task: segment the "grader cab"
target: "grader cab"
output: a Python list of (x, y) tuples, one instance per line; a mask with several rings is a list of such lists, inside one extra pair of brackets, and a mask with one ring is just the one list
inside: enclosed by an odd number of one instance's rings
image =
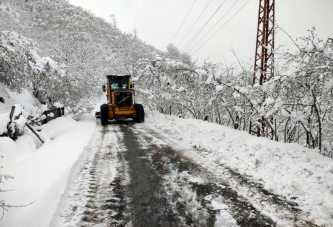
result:
[(96, 117), (100, 117), (101, 123), (103, 125), (107, 125), (109, 120), (117, 120), (126, 118), (130, 118), (134, 119), (138, 123), (144, 122), (145, 115), (143, 105), (134, 103), (134, 93), (133, 88), (131, 84), (131, 76), (129, 75), (120, 76), (114, 75), (106, 75), (106, 83), (103, 87), (107, 94), (107, 104), (102, 104), (100, 107), (100, 112), (96, 112)]

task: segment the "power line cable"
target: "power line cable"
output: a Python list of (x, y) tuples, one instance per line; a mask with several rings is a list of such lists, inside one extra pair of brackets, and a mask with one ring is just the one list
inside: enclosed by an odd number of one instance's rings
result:
[(239, 1), (240, 0), (237, 0), (228, 10), (219, 20), (202, 38), (187, 52), (189, 52), (193, 49), (207, 36), (215, 27), (228, 13)]
[(233, 15), (223, 26), (219, 29), (204, 43), (191, 54), (190, 54), (191, 56), (195, 53), (203, 46), (212, 38), (228, 23), (243, 7), (251, 0), (248, 0), (238, 11), (234, 14)]
[(177, 32), (173, 38), (171, 42), (172, 43), (175, 38), (183, 25), (188, 16), (192, 9), (196, 1), (197, 0), (195, 0), (190, 9), (182, 23)]
[(179, 46), (188, 34), (196, 24), (197, 22), (200, 18), (208, 6), (212, 0), (210, 0), (199, 16), (192, 26), (189, 30), (184, 36), (180, 42), (177, 46)]
[(182, 52), (190, 45), (197, 36), (203, 29), (212, 18), (222, 6), (226, 1), (227, 0), (224, 0), (224, 1), (217, 9), (213, 14), (207, 21), (199, 30), (193, 37), (183, 48)]

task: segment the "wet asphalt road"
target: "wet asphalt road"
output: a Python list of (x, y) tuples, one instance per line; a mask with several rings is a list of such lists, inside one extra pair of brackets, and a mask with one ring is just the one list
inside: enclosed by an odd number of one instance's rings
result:
[[(230, 212), (230, 218), (234, 218), (238, 225), (243, 226), (275, 226), (274, 222), (269, 218), (261, 214), (244, 200), (240, 199), (236, 192), (226, 186), (223, 186), (224, 182), (220, 182), (211, 176), (197, 165), (182, 157), (169, 144), (155, 144), (156, 137), (146, 131), (136, 130), (132, 123), (120, 124), (120, 129), (123, 135), (126, 151), (122, 154), (128, 168), (129, 182), (124, 188), (124, 193), (128, 199), (124, 212), (133, 226), (215, 226), (220, 210), (213, 207), (212, 202), (208, 197), (219, 198), (220, 204), (228, 204), (232, 205), (223, 212)], [(201, 182), (187, 180), (191, 178), (205, 179)], [(224, 226), (236, 226), (236, 223), (228, 223)], [(219, 226), (222, 220), (219, 220)]]
[(131, 215), (131, 220), (134, 226), (142, 227), (145, 226), (180, 226), (180, 221), (176, 214), (173, 211), (162, 185), (162, 181), (161, 177), (151, 164), (147, 157), (148, 149), (141, 148), (138, 140), (132, 130), (127, 126), (123, 126), (122, 131), (124, 134), (125, 142), (127, 150), (124, 156), (129, 166), (129, 173), (131, 180), (126, 189), (127, 196), (131, 199), (128, 205), (128, 211)]

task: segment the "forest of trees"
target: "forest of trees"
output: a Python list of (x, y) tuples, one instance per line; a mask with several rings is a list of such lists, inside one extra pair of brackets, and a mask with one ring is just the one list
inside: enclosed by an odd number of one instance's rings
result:
[(10, 90), (19, 92), (28, 87), (40, 101), (45, 103), (60, 102), (75, 115), (90, 110), (92, 99), (100, 95), (100, 88), (106, 74), (132, 74), (136, 90), (136, 95), (147, 110), (157, 110), (163, 113), (176, 115), (185, 118), (205, 119), (240, 130), (249, 131), (249, 122), (262, 130), (260, 136), (287, 143), (298, 143), (305, 146), (318, 149), (323, 155), (333, 157), (333, 101), (333, 39), (322, 40), (316, 36), (315, 29), (310, 30), (307, 37), (300, 38), (294, 43), (298, 51), (294, 53), (280, 53), (280, 64), (276, 68), (274, 77), (261, 86), (252, 86), (253, 65), (239, 60), (234, 64), (206, 62), (201, 66), (191, 60), (189, 54), (181, 53), (174, 45), (169, 44), (165, 52), (156, 49), (140, 40), (137, 34), (127, 34), (119, 30), (116, 23), (110, 24), (77, 7), (71, 6), (66, 0), (28, 0), (24, 1), (0, 0), (0, 81)]
[(299, 38), (295, 44), (298, 50), (294, 53), (283, 53), (280, 60), (283, 64), (277, 68), (274, 77), (262, 86), (258, 85), (252, 86), (253, 70), (253, 65), (239, 60), (234, 66), (221, 63), (215, 64), (207, 61), (202, 67), (188, 64), (166, 61), (158, 67), (143, 68), (137, 74), (136, 80), (141, 90), (141, 96), (149, 109), (157, 109), (162, 113), (207, 120), (231, 127), (238, 130), (249, 131), (250, 122), (256, 127), (260, 129), (260, 136), (287, 143), (297, 143), (312, 148), (318, 148), (323, 155), (333, 157), (332, 129), (333, 123), (333, 39), (322, 40), (317, 37), (314, 27), (307, 37)]

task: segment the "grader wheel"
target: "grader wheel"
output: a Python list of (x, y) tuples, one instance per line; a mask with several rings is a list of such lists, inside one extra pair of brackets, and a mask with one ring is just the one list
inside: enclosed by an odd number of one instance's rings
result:
[(135, 120), (137, 123), (141, 123), (144, 122), (145, 116), (145, 114), (143, 106), (140, 104), (135, 104), (136, 114), (137, 112), (137, 118), (136, 116)]
[(108, 123), (108, 106), (107, 104), (103, 104), (102, 106), (101, 104), (100, 111), (100, 116), (101, 124), (103, 125), (107, 125)]

